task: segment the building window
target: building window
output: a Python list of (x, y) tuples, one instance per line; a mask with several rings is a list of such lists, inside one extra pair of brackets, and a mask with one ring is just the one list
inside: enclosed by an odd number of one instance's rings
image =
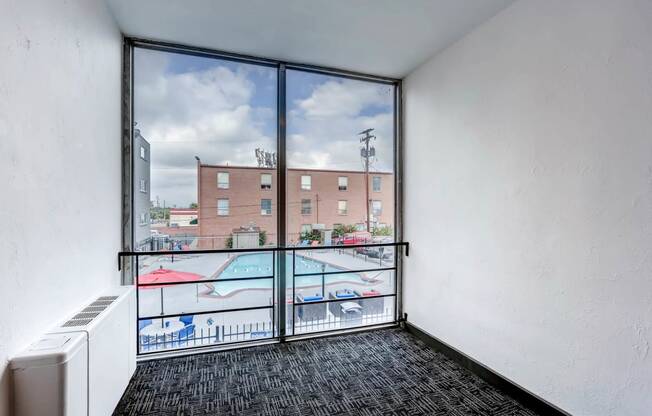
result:
[(374, 216), (378, 216), (382, 214), (382, 202), (378, 200), (373, 200), (372, 203), (372, 215)]
[(147, 180), (145, 179), (140, 179), (140, 192), (146, 193), (147, 191)]
[(301, 202), (301, 214), (304, 215), (310, 215), (311, 213), (311, 199), (302, 199)]
[(147, 214), (146, 212), (142, 212), (140, 215), (140, 225), (147, 225)]
[(270, 174), (261, 174), (261, 189), (271, 189), (272, 185), (272, 175)]
[(347, 201), (345, 200), (339, 200), (338, 203), (338, 214), (341, 215), (347, 215), (348, 210), (347, 209)]
[(338, 189), (341, 191), (346, 191), (348, 188), (348, 177), (344, 176), (340, 176), (339, 178), (338, 176)]
[(217, 187), (220, 189), (229, 189), (229, 173), (227, 172), (218, 172), (217, 175)]
[(312, 225), (310, 224), (302, 224), (301, 227), (301, 234), (307, 234), (312, 232)]
[(270, 199), (261, 199), (261, 215), (272, 215), (272, 200)]
[(229, 200), (227, 199), (218, 199), (217, 202), (217, 215), (220, 216), (228, 216), (229, 214)]
[(311, 190), (311, 176), (309, 175), (302, 175), (301, 178), (301, 190)]
[(144, 146), (140, 146), (140, 158), (144, 160), (147, 160), (147, 151), (145, 147)]
[(380, 192), (381, 190), (381, 177), (379, 176), (374, 176), (373, 179), (373, 191), (376, 192)]

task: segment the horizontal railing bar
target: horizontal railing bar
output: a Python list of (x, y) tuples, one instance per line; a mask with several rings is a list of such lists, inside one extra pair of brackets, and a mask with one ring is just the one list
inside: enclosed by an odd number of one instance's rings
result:
[(150, 319), (152, 320), (159, 319), (163, 319), (182, 316), (193, 315), (202, 315), (214, 313), (221, 313), (236, 312), (254, 310), (270, 309), (273, 308), (273, 305), (268, 305), (266, 306), (261, 306), (238, 308), (206, 311), (190, 312), (179, 313), (171, 314), (167, 314), (151, 316), (142, 317), (138, 317), (137, 320), (146, 320)]
[(401, 322), (398, 320), (392, 320), (394, 321), (382, 322), (378, 323), (347, 327), (343, 328), (336, 328), (324, 330), (309, 332), (304, 332), (296, 334), (288, 335), (287, 338), (288, 341), (296, 341), (301, 339), (307, 337), (320, 334), (336, 332), (340, 332), (343, 334), (356, 331), (356, 330), (360, 329), (384, 326), (392, 326), (397, 325)]
[(328, 275), (343, 274), (360, 273), (364, 272), (385, 271), (396, 271), (396, 266), (392, 267), (381, 268), (369, 269), (351, 270), (347, 270), (332, 272), (323, 272), (307, 273), (303, 273), (295, 274), (294, 277), (309, 276), (317, 276)]
[(139, 352), (136, 355), (141, 356), (159, 354), (163, 355), (167, 353), (175, 353), (173, 352), (192, 350), (192, 349), (197, 350), (216, 349), (216, 347), (251, 343), (256, 342), (262, 343), (268, 341), (274, 341), (278, 339), (272, 336), (263, 338), (234, 341), (226, 342), (218, 342), (210, 344), (193, 346), (188, 346), (151, 351)]
[(390, 294), (376, 295), (370, 296), (352, 297), (341, 299), (329, 299), (317, 301), (301, 302), (294, 303), (295, 306), (306, 305), (311, 305), (327, 303), (338, 302), (355, 301), (353, 300), (370, 299), (392, 297), (396, 296), (395, 292)]
[(122, 251), (118, 253), (118, 257), (136, 257), (145, 256), (168, 255), (206, 254), (233, 253), (246, 253), (269, 252), (292, 251), (327, 250), (343, 250), (368, 247), (395, 247), (400, 246), (409, 247), (409, 242), (395, 242), (391, 243), (374, 243), (366, 244), (344, 245), (314, 246), (298, 247), (300, 246), (251, 248), (245, 249), (212, 249), (198, 250), (176, 251)]
[(257, 276), (238, 278), (213, 279), (199, 280), (195, 281), (173, 282), (168, 282), (138, 283), (137, 288), (156, 286), (184, 285), (185, 284), (198, 284), (220, 282), (245, 281), (243, 280), (255, 280), (272, 279), (276, 276), (272, 275), (270, 276)]

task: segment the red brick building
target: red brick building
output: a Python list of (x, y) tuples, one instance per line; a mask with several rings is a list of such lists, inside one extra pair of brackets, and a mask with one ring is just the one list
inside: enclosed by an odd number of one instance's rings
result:
[[(275, 168), (242, 167), (207, 165), (198, 162), (198, 180), (199, 226), (200, 245), (204, 248), (222, 248), (226, 239), (234, 229), (254, 225), (267, 233), (267, 243), (275, 243), (277, 239), (277, 177)], [(288, 243), (297, 241), (301, 233), (322, 224), (328, 230), (339, 225), (355, 225), (360, 229), (366, 229), (367, 211), (365, 204), (365, 173), (360, 171), (349, 171), (298, 169), (287, 169), (287, 188), (288, 202), (287, 213)], [(385, 172), (369, 172), (369, 208), (372, 227), (394, 226), (394, 174)]]

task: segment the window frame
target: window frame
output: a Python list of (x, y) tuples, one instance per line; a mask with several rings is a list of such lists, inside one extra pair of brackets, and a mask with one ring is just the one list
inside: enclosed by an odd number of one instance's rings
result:
[[(393, 168), (391, 181), (383, 185), (380, 191), (388, 186), (393, 189), (393, 213), (394, 241), (403, 241), (403, 179), (403, 170), (402, 83), (400, 79), (314, 65), (303, 64), (220, 51), (212, 49), (146, 39), (140, 39), (126, 36), (123, 40), (122, 81), (122, 232), (122, 251), (127, 252), (135, 250), (134, 246), (138, 219), (134, 209), (137, 192), (134, 176), (135, 153), (134, 96), (134, 49), (138, 48), (227, 60), (275, 68), (277, 72), (277, 123), (276, 150), (279, 159), (276, 168), (276, 183), (274, 187), (277, 209), (277, 244), (284, 247), (289, 237), (287, 215), (289, 209), (286, 143), (287, 139), (286, 128), (287, 111), (286, 104), (286, 79), (285, 71), (289, 69), (361, 81), (373, 82), (393, 86)], [(402, 259), (397, 255), (396, 264), (396, 291), (394, 311), (397, 317), (402, 316)], [(122, 273), (122, 284), (134, 284), (135, 259), (123, 262)], [(284, 340), (285, 308), (278, 308), (280, 326), (278, 336)], [(279, 286), (285, 284), (284, 263), (279, 261)], [(278, 304), (283, 304), (285, 300), (278, 291)], [(148, 150), (146, 161), (151, 158)]]
[[(341, 191), (348, 191), (348, 176), (338, 176), (338, 190)], [(344, 185), (341, 184), (341, 179), (344, 179)]]
[[(337, 209), (337, 214), (343, 216), (349, 215), (348, 214), (348, 200), (338, 200)], [(344, 204), (344, 209), (342, 209), (340, 208), (342, 201)]]
[[(230, 215), (230, 202), (229, 198), (217, 198), (217, 217), (225, 217)], [(221, 208), (220, 206), (220, 202), (222, 201), (226, 201), (226, 208)], [(219, 212), (226, 210), (225, 214)]]
[[(300, 204), (301, 215), (306, 215), (304, 216), (312, 215), (312, 199), (308, 198), (302, 198)], [(305, 204), (306, 202), (307, 200), (307, 204)]]
[[(273, 175), (270, 173), (261, 173), (260, 176), (260, 189), (263, 190), (270, 190), (272, 189), (273, 179)], [(263, 177), (266, 177), (269, 176), (269, 184), (267, 184), (263, 183)]]
[[(220, 171), (218, 171), (216, 175), (217, 187), (217, 189), (227, 190), (230, 189), (230, 172)], [(225, 183), (224, 182), (220, 182), (220, 175), (226, 175), (226, 186), (222, 186), (220, 185)]]
[[(262, 216), (269, 216), (273, 215), (272, 206), (273, 206), (272, 199), (270, 198), (263, 198), (259, 201), (261, 201), (260, 205), (261, 213)], [(263, 202), (268, 201), (269, 201), (269, 208), (264, 208)]]
[[(379, 193), (382, 192), (382, 176), (378, 175), (373, 175), (372, 180), (372, 191), (375, 192)], [(376, 179), (378, 179), (378, 189), (376, 189)]]
[[(300, 190), (303, 191), (311, 191), (312, 189), (312, 175), (308, 174), (309, 175), (302, 175), (304, 174), (300, 175)], [(308, 178), (308, 182), (307, 187), (304, 184), (304, 178)]]

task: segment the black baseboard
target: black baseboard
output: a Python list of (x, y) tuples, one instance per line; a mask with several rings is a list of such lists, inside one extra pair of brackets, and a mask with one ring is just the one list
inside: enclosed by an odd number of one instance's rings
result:
[(542, 415), (549, 416), (571, 416), (569, 413), (550, 403), (477, 361), (462, 352), (438, 339), (425, 331), (406, 321), (404, 328), (434, 350), (442, 353), (452, 360), (473, 373), (485, 381), (503, 392), (526, 407)]

